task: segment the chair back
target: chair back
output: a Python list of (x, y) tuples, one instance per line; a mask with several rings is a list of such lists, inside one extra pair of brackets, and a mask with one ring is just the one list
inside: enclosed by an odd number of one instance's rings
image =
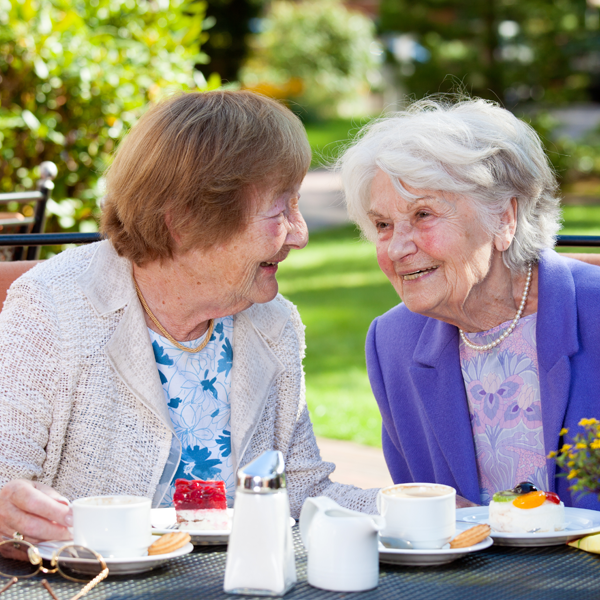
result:
[[(46, 161), (40, 164), (40, 179), (37, 184), (37, 191), (9, 193), (0, 194), (0, 205), (16, 204), (26, 205), (23, 210), (27, 209), (27, 216), (21, 213), (10, 213), (4, 212), (0, 213), (0, 230), (4, 235), (14, 230), (19, 234), (39, 234), (44, 231), (46, 206), (54, 186), (53, 180), (57, 174), (57, 166), (52, 162)], [(35, 245), (29, 246), (25, 255), (24, 247), (14, 246), (9, 253), (7, 249), (7, 245), (3, 244), (0, 250), (5, 259), (16, 261), (25, 259), (30, 260), (37, 259), (39, 255), (39, 246)], [(35, 209), (30, 205), (34, 203)]]
[(10, 285), (19, 277), (41, 261), (35, 260), (29, 261), (0, 261), (0, 313), (1, 311)]

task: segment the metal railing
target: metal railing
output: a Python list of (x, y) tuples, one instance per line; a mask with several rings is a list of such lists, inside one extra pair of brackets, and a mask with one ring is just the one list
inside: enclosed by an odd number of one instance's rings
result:
[(10, 234), (0, 235), (0, 246), (24, 246), (33, 247), (50, 246), (70, 244), (85, 244), (99, 241), (103, 238), (100, 233), (91, 233), (67, 232), (67, 233), (15, 234)]
[[(64, 232), (66, 233), (48, 233), (38, 234), (34, 233), (26, 234), (6, 234), (0, 235), (0, 247), (15, 246), (45, 246), (71, 244), (84, 244), (96, 242), (102, 240), (102, 235), (97, 233)], [(566, 235), (557, 236), (557, 246), (568, 247), (600, 247), (600, 236)]]
[(557, 238), (557, 246), (578, 247), (600, 247), (600, 236), (571, 235), (559, 235)]

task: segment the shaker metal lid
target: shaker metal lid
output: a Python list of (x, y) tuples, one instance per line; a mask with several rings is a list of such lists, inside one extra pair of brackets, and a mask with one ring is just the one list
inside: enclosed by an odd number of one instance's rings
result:
[(242, 468), (238, 470), (237, 477), (237, 487), (242, 491), (261, 493), (270, 493), (281, 489), (286, 488), (286, 478), (284, 468), (285, 468), (283, 456), (280, 451), (270, 450), (266, 451), (257, 458)]

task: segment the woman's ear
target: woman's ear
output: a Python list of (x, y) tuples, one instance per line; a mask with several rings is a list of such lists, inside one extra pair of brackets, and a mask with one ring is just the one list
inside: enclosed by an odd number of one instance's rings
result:
[(500, 223), (500, 229), (494, 238), (494, 245), (497, 250), (501, 252), (505, 251), (510, 247), (516, 231), (517, 223), (517, 219), (518, 205), (516, 197), (512, 197), (505, 213), (502, 215)]

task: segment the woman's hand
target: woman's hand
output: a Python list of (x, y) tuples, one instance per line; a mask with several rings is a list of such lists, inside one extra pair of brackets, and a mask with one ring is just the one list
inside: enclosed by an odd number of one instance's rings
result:
[(457, 494), (456, 497), (456, 508), (460, 508), (475, 507), (480, 505), (474, 503), (463, 497)]
[(68, 529), (73, 523), (72, 512), (67, 499), (62, 496), (51, 487), (41, 483), (23, 479), (9, 481), (0, 491), (0, 536), (11, 539), (16, 531), (21, 533), (26, 541), (34, 543), (49, 540), (71, 540), (72, 536)]

